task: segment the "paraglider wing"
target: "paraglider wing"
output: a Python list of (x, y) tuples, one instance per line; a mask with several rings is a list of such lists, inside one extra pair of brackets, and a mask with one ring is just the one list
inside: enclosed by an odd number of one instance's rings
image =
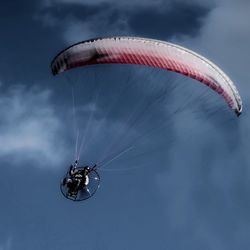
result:
[(121, 64), (138, 64), (160, 68), (176, 72), (197, 80), (205, 84), (223, 97), (230, 107), (239, 116), (242, 111), (242, 102), (238, 92), (235, 86), (228, 76), (219, 68), (209, 60), (190, 50), (174, 44), (161, 41), (143, 38), (129, 37), (114, 37), (110, 38), (100, 38), (84, 41), (67, 48), (56, 56), (51, 65), (52, 73), (55, 75), (75, 67), (94, 64), (120, 63)]

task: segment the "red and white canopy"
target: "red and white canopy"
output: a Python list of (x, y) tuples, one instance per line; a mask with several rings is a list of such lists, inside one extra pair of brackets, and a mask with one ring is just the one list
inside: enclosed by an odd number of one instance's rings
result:
[(76, 67), (93, 64), (105, 64), (109, 63), (116, 64), (138, 64), (160, 68), (176, 72), (197, 80), (203, 83), (215, 91), (224, 98), (232, 110), (234, 110), (237, 115), (240, 115), (242, 111), (242, 102), (239, 94), (234, 84), (226, 74), (218, 67), (210, 61), (202, 56), (192, 51), (180, 46), (166, 42), (144, 38), (130, 37), (113, 37), (109, 38), (98, 38), (81, 42), (71, 46), (58, 54), (52, 62), (51, 66), (52, 72), (54, 75)]

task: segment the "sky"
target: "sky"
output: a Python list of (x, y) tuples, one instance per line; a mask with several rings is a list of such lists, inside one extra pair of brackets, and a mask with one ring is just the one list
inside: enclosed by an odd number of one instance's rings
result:
[[(103, 250), (151, 249), (166, 250), (192, 249), (221, 250), (248, 249), (250, 242), (250, 158), (249, 153), (250, 147), (249, 84), (250, 2), (246, 0), (189, 0), (129, 0), (125, 1), (109, 0), (34, 0), (18, 1), (0, 1), (0, 30), (1, 34), (0, 59), (0, 161), (1, 165), (0, 186), (1, 203), (0, 222), (0, 250), (80, 249)], [(76, 69), (55, 77), (51, 75), (50, 64), (56, 54), (73, 43), (96, 37), (119, 35), (145, 37), (173, 42), (193, 50), (212, 60), (230, 76), (239, 90), (243, 103), (243, 113), (238, 119), (218, 95), (196, 81), (162, 70), (132, 65), (99, 65)], [(59, 185), (74, 157), (77, 130), (83, 142), (80, 152), (80, 164), (106, 163), (99, 171), (101, 178), (101, 187), (91, 199), (81, 202), (71, 202), (61, 195)]]

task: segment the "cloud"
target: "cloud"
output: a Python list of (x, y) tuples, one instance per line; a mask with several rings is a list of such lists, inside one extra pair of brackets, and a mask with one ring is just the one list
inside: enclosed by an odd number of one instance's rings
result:
[(67, 153), (62, 135), (62, 129), (61, 122), (56, 113), (51, 103), (51, 92), (48, 90), (44, 90), (36, 87), (28, 88), (22, 85), (9, 87), (6, 91), (1, 93), (0, 98), (0, 114), (1, 118), (0, 129), (0, 139), (1, 143), (0, 156), (2, 160), (9, 160), (9, 159), (17, 165), (27, 162), (35, 162), (34, 166), (45, 167), (51, 168), (59, 165)]
[(181, 1), (125, 1), (118, 1), (78, 1), (56, 0), (54, 1), (47, 1), (36, 14), (36, 18), (48, 26), (53, 26), (62, 33), (62, 37), (67, 44), (78, 41), (95, 37), (104, 36), (126, 35), (145, 36), (161, 39), (169, 39), (175, 35), (179, 35), (196, 36), (203, 24), (203, 22), (214, 4), (199, 3), (199, 1), (192, 1), (188, 3)]
[(164, 4), (157, 8), (152, 11), (152, 6), (142, 6), (139, 10), (135, 10), (131, 11), (130, 16), (128, 20), (130, 29), (132, 32), (138, 36), (154, 37), (159, 39), (168, 40), (175, 36), (184, 35), (192, 37), (198, 35), (209, 12), (211, 7), (199, 5), (195, 3), (177, 2), (179, 1), (168, 4)]
[[(248, 153), (250, 149), (248, 130), (250, 121), (248, 111), (250, 107), (248, 85), (250, 78), (248, 69), (250, 34), (248, 30), (250, 2), (243, 0), (239, 2), (218, 0), (215, 7), (209, 13), (199, 34), (195, 37), (179, 36), (174, 38), (175, 42), (194, 50), (209, 58), (221, 67), (234, 81), (243, 99), (243, 115), (238, 119), (228, 119), (226, 112), (220, 111), (212, 117), (200, 110), (203, 117), (199, 120), (189, 110), (186, 118), (183, 114), (175, 120), (175, 130), (178, 135), (169, 155), (168, 167), (155, 178), (159, 191), (167, 202), (165, 203), (166, 219), (169, 226), (169, 231), (175, 232), (171, 235), (176, 235), (183, 240), (175, 244), (176, 248), (181, 249), (190, 244), (194, 248), (191, 240), (197, 240), (195, 246), (199, 249), (227, 249), (246, 248), (249, 244), (249, 238), (245, 232), (249, 231), (249, 221), (247, 221), (249, 206), (249, 185), (250, 173), (249, 168), (250, 158)], [(176, 238), (169, 238), (170, 243)]]
[(248, 90), (248, 86), (250, 79), (248, 67), (250, 54), (249, 50), (250, 34), (247, 30), (250, 19), (249, 16), (250, 2), (243, 0), (239, 2), (231, 1), (218, 0), (216, 7), (209, 14), (199, 35), (199, 36), (191, 38), (185, 37), (183, 39), (179, 39), (180, 42), (202, 53), (220, 66), (235, 82), (243, 98), (244, 103), (249, 99), (250, 95)]
[(9, 238), (5, 241), (7, 242), (1, 243), (0, 244), (0, 250), (11, 250), (12, 248), (12, 238), (11, 237), (7, 237)]
[[(175, 121), (175, 131), (178, 135), (171, 149), (166, 167), (156, 177), (157, 189), (161, 195), (166, 213), (165, 218), (167, 222), (169, 231), (182, 238), (182, 242), (175, 243), (176, 248), (181, 249), (188, 244), (194, 245), (192, 240), (197, 239), (195, 246), (199, 249), (200, 243), (203, 249), (234, 249), (239, 245), (245, 246), (249, 244), (249, 237), (241, 233), (249, 227), (249, 222), (244, 219), (248, 217), (249, 199), (249, 165), (250, 159), (242, 142), (242, 133), (241, 120), (230, 120), (223, 118), (220, 125), (217, 123), (221, 116), (224, 116), (222, 112), (208, 119), (198, 119), (189, 111), (186, 115), (181, 114)], [(174, 239), (169, 236), (166, 241), (172, 242)]]
[[(144, 1), (138, 0), (117, 1), (115, 0), (44, 0), (43, 2), (43, 6), (45, 7), (49, 7), (60, 4), (68, 4), (68, 5), (72, 4), (85, 5), (94, 6), (103, 5), (104, 7), (108, 5), (120, 6), (127, 7), (140, 7), (155, 6), (160, 9), (162, 5), (170, 5), (174, 3), (180, 4), (184, 4), (187, 2), (183, 0), (157, 0), (153, 1), (149, 0), (142, 0)], [(206, 6), (210, 6), (214, 4), (215, 0), (209, 1), (209, 2), (205, 0), (201, 1), (202, 0), (192, 0), (188, 3), (195, 4)]]
[(127, 15), (125, 10), (119, 9), (115, 6), (113, 6), (108, 4), (104, 9), (102, 5), (96, 6), (72, 3), (70, 4), (60, 3), (58, 9), (56, 4), (40, 10), (35, 14), (35, 18), (41, 22), (46, 26), (56, 29), (61, 35), (61, 37), (64, 43), (69, 44), (81, 41), (89, 38), (112, 35), (121, 35), (127, 33), (129, 29), (127, 22)]
[(44, 2), (43, 0), (43, 5), (47, 7), (50, 7), (54, 5), (61, 4), (72, 4), (85, 5), (96, 6), (101, 4), (105, 5), (113, 4), (111, 5), (127, 6), (131, 5), (134, 6), (143, 6), (148, 5), (152, 6), (153, 5), (159, 5), (164, 3), (164, 1), (162, 0), (150, 1), (152, 0), (146, 0), (142, 1), (138, 0), (118, 1), (112, 0), (82, 0), (45, 0)]

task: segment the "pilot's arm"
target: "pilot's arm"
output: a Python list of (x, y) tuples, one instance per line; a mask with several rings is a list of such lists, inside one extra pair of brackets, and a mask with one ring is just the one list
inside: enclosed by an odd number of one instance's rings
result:
[(71, 165), (69, 172), (70, 176), (74, 176), (78, 171), (77, 168)]

